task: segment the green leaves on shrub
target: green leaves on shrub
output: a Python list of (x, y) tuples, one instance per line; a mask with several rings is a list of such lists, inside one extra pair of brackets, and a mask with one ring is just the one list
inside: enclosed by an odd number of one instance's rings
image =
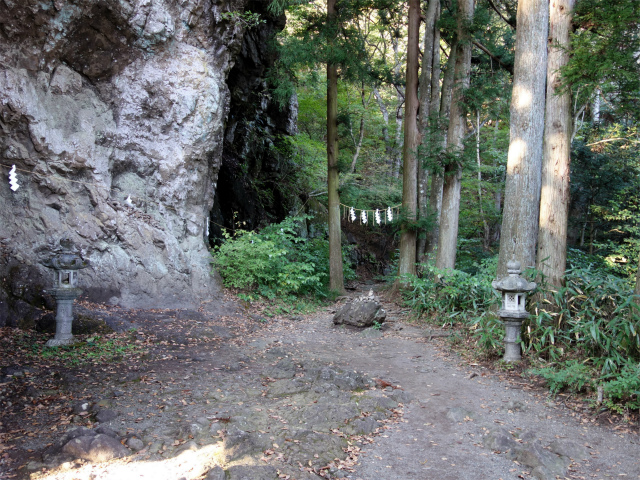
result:
[(545, 299), (538, 304), (534, 314), (526, 326), (523, 347), (550, 361), (557, 361), (570, 355), (578, 355), (582, 358), (586, 358), (604, 374), (617, 371), (630, 359), (640, 360), (640, 315), (628, 280), (588, 267), (568, 269), (565, 276), (565, 286), (557, 291), (549, 289), (541, 291), (541, 297)]
[(605, 405), (609, 408), (620, 413), (619, 405), (623, 405), (628, 408), (633, 409), (640, 409), (640, 363), (627, 362), (617, 375), (613, 376), (612, 380), (608, 381), (603, 384), (603, 390), (605, 401)]
[[(614, 275), (600, 264), (594, 267), (590, 257), (570, 250), (569, 263), (574, 266), (565, 272), (565, 287), (555, 290), (541, 282), (528, 307), (532, 315), (525, 321), (521, 335), (521, 346), (532, 362), (544, 362), (544, 366), (531, 372), (544, 377), (553, 393), (565, 389), (579, 393), (599, 384), (603, 386), (605, 405), (614, 410), (624, 407), (640, 409), (640, 307), (627, 278)], [(492, 356), (500, 353), (503, 347), (504, 330), (502, 323), (495, 315), (493, 306), (499, 302), (499, 296), (491, 287), (491, 282), (495, 277), (495, 259), (487, 259), (471, 274), (456, 270), (439, 270), (430, 266), (422, 266), (422, 276), (408, 279), (410, 288), (404, 292), (406, 303), (421, 315), (429, 316), (437, 323), (463, 325), (474, 340), (479, 355)], [(528, 272), (534, 276), (538, 272)]]
[(450, 315), (463, 312), (469, 315), (479, 314), (487, 310), (489, 306), (497, 302), (498, 298), (491, 286), (491, 276), (487, 270), (481, 269), (477, 275), (473, 275), (457, 270), (448, 270), (438, 269), (430, 265), (423, 265), (421, 277), (411, 277), (408, 282), (411, 288), (404, 290), (405, 302), (419, 313), (434, 313), (440, 315)]
[[(220, 273), (225, 286), (253, 290), (266, 298), (312, 293), (324, 296), (328, 279), (328, 241), (320, 238), (309, 239), (302, 236), (306, 229), (304, 223), (311, 217), (302, 216), (286, 218), (282, 223), (267, 226), (260, 233), (241, 230), (232, 235), (225, 231), (225, 242), (212, 252), (215, 269)], [(348, 276), (354, 274), (346, 264), (345, 271)]]
[(547, 382), (551, 393), (556, 394), (565, 389), (575, 392), (581, 392), (586, 388), (592, 385), (593, 381), (593, 375), (588, 366), (583, 363), (576, 360), (571, 360), (562, 365), (559, 369), (549, 366), (530, 370), (530, 373), (542, 376)]

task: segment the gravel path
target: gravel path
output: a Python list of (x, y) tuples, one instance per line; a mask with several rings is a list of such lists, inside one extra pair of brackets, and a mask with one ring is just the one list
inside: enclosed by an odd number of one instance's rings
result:
[[(109, 322), (125, 329), (135, 325), (151, 346), (150, 355), (140, 364), (57, 371), (61, 382), (45, 396), (25, 393), (27, 379), (45, 374), (34, 369), (22, 375), (6, 374), (1, 384), (4, 413), (1, 425), (5, 432), (5, 457), (0, 462), (0, 477), (43, 479), (124, 479), (129, 478), (235, 480), (344, 478), (366, 480), (568, 478), (640, 478), (640, 438), (625, 425), (604, 427), (545, 395), (449, 353), (442, 339), (433, 339), (433, 332), (403, 324), (399, 315), (382, 331), (358, 331), (332, 325), (330, 312), (265, 321), (259, 317), (230, 303), (221, 309), (206, 305), (199, 311), (109, 311)], [(30, 409), (16, 405), (22, 398), (37, 406), (46, 397), (46, 407)]]

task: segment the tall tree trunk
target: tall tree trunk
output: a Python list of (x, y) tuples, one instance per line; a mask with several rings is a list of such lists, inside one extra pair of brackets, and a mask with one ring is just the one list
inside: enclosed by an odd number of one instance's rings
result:
[[(420, 0), (409, 0), (407, 54), (405, 101), (405, 111), (403, 157), (403, 196), (402, 207), (408, 221), (415, 221), (417, 210), (417, 149), (419, 145), (420, 135), (418, 128), (418, 111), (419, 107), (418, 90), (419, 48)], [(416, 250), (416, 230), (410, 226), (404, 223), (401, 233), (399, 255), (399, 276), (410, 274), (415, 274)]]
[[(463, 91), (470, 86), (471, 46), (467, 28), (473, 17), (474, 0), (458, 0), (457, 47), (455, 65), (455, 84), (453, 90), (449, 126), (447, 137), (447, 148), (452, 151), (463, 152), (463, 142), (466, 130), (466, 117), (462, 103), (462, 97)], [(453, 269), (455, 265), (459, 218), (462, 169), (459, 163), (455, 162), (445, 167), (438, 247), (436, 258), (436, 267)]]
[(482, 168), (480, 150), (480, 131), (481, 127), (480, 118), (480, 111), (476, 109), (476, 150), (477, 174), (478, 185), (477, 185), (479, 209), (481, 219), (483, 226), (483, 251), (488, 251), (490, 243), (490, 228), (486, 218), (483, 205), (482, 182)]
[[(331, 291), (344, 292), (344, 287), (341, 239), (340, 212), (339, 207), (340, 203), (338, 189), (339, 185), (338, 172), (337, 98), (337, 65), (328, 63), (327, 68), (327, 154), (328, 176), (328, 223), (329, 245), (329, 273), (330, 287)], [(329, 22), (336, 22), (336, 0), (327, 0), (327, 16)]]
[[(402, 164), (403, 146), (404, 137), (403, 134), (403, 104), (406, 110), (405, 97), (406, 93), (403, 92), (400, 85), (394, 85), (396, 92), (397, 103), (395, 116), (396, 124), (393, 167), (392, 173), (395, 178), (399, 177)], [(396, 79), (400, 76), (401, 68), (399, 43), (397, 38), (392, 37), (392, 46), (394, 53), (394, 59), (395, 63), (394, 70)]]
[[(502, 208), (502, 189), (500, 186), (503, 182), (503, 174), (501, 173), (497, 183), (498, 183), (499, 187), (495, 189), (494, 196), (494, 212), (500, 212)], [(492, 232), (491, 239), (491, 243), (497, 243), (500, 239), (500, 224), (494, 221), (491, 226)], [(493, 145), (495, 150), (496, 148), (497, 138), (499, 130), (499, 126), (500, 120), (497, 118), (494, 128)], [(498, 162), (497, 157), (494, 162), (494, 167), (498, 167)]]
[[(436, 71), (434, 59), (434, 54), (439, 59), (439, 32), (436, 27), (440, 4), (440, 0), (430, 0), (425, 17), (425, 29), (423, 47), (422, 67), (419, 85), (419, 129), (424, 139), (433, 113), (431, 109), (433, 102), (433, 88), (439, 85), (433, 81)], [(429, 173), (423, 162), (419, 157), (418, 162), (418, 206), (419, 218), (424, 219), (429, 215), (429, 193), (428, 189)], [(427, 240), (425, 231), (421, 231), (417, 241), (417, 259), (420, 264), (426, 262), (426, 248)]]
[(561, 287), (566, 265), (568, 216), (570, 195), (570, 151), (572, 116), (571, 94), (568, 90), (558, 92), (561, 85), (560, 69), (569, 62), (569, 38), (575, 0), (555, 0), (550, 3), (549, 22), (549, 48), (547, 70), (547, 85), (541, 192), (538, 240), (537, 268), (546, 278), (548, 283), (558, 288)]
[[(432, 87), (432, 98), (434, 105), (432, 106), (433, 118), (438, 118), (439, 123), (438, 128), (442, 133), (442, 148), (446, 148), (446, 138), (447, 138), (445, 125), (448, 125), (451, 103), (455, 69), (456, 41), (454, 41), (446, 64), (440, 95), (437, 92), (437, 88)], [(438, 244), (444, 178), (442, 172), (432, 175), (429, 200), (429, 208), (435, 215), (435, 221), (432, 229), (427, 234), (425, 252), (426, 256), (431, 256), (436, 249)], [(438, 84), (439, 82), (439, 48), (437, 61), (438, 67)], [(440, 40), (439, 31), (436, 31), (437, 35), (437, 43), (439, 46)], [(434, 54), (434, 62), (437, 60)]]
[(544, 122), (545, 76), (539, 74), (539, 66), (547, 64), (548, 0), (519, 0), (518, 5), (513, 87), (510, 114), (510, 142), (508, 155), (503, 216), (498, 267), (497, 272), (499, 277), (507, 275), (506, 263), (513, 258), (520, 262), (523, 268), (535, 265), (536, 245), (538, 229), (543, 134)]

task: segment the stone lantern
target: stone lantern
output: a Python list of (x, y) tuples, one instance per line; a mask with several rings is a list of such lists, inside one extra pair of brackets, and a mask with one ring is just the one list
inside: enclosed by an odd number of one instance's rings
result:
[(78, 283), (77, 278), (78, 270), (88, 267), (90, 262), (83, 260), (80, 256), (73, 252), (73, 242), (69, 239), (60, 239), (62, 249), (50, 259), (43, 262), (43, 265), (54, 270), (54, 288), (46, 291), (56, 298), (56, 330), (55, 337), (47, 342), (45, 346), (57, 346), (73, 344), (72, 325), (73, 318), (72, 309), (74, 300), (83, 292), (77, 287)]
[(525, 306), (527, 293), (536, 288), (536, 282), (529, 282), (520, 276), (521, 270), (520, 262), (512, 260), (507, 263), (508, 276), (492, 282), (493, 288), (501, 292), (502, 296), (502, 305), (498, 313), (505, 326), (505, 353), (503, 359), (506, 362), (515, 362), (521, 360), (520, 337), (521, 326), (524, 319), (530, 314), (526, 311)]

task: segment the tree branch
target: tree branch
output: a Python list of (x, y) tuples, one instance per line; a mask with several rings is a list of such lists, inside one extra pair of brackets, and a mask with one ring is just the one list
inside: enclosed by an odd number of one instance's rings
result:
[(516, 26), (516, 22), (514, 20), (508, 19), (502, 14), (494, 3), (493, 0), (488, 0), (490, 5), (493, 9), (502, 19), (504, 21), (513, 29), (515, 30)]
[(508, 65), (501, 61), (501, 59), (490, 52), (487, 48), (477, 41), (473, 41), (473, 44), (479, 49), (486, 54), (492, 59), (498, 63), (501, 67), (513, 75), (514, 74), (513, 65)]

